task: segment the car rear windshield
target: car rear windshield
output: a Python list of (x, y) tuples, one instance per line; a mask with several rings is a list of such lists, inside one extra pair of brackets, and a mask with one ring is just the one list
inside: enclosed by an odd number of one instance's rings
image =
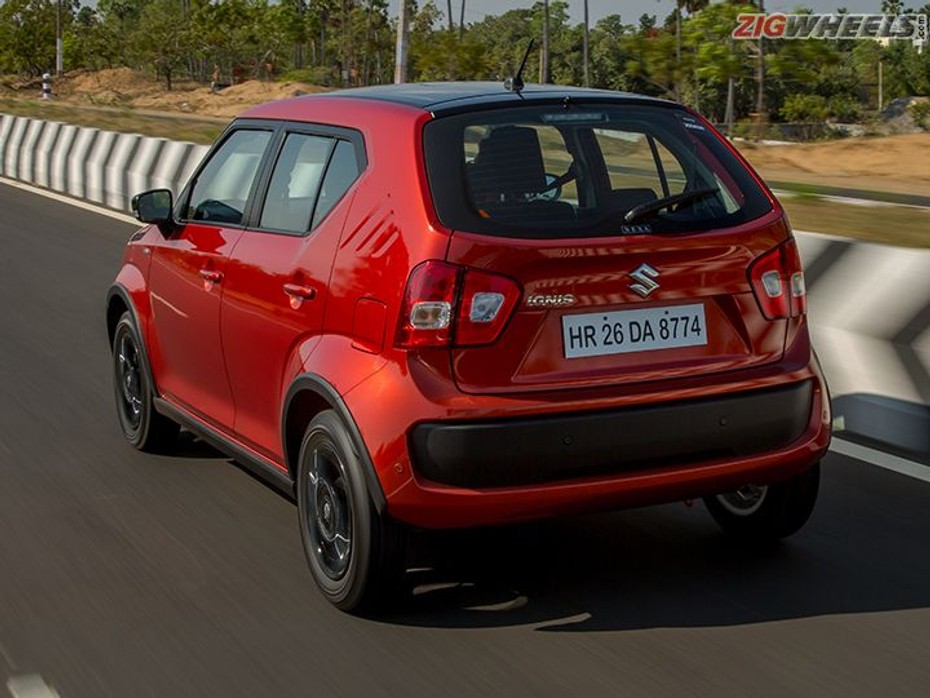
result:
[(440, 117), (428, 123), (424, 132), (424, 148), (430, 188), (440, 221), (449, 228), (493, 235), (540, 238), (605, 236), (641, 233), (681, 233), (736, 225), (765, 215), (773, 206), (764, 192), (728, 148), (694, 116), (682, 108), (636, 104), (566, 104), (492, 109)]

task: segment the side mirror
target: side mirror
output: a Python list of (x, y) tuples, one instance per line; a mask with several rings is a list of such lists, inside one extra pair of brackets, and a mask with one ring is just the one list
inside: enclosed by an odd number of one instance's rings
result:
[(173, 196), (171, 191), (167, 189), (155, 189), (138, 194), (131, 200), (131, 208), (137, 219), (145, 223), (155, 224), (161, 229), (170, 229), (174, 227), (173, 210)]

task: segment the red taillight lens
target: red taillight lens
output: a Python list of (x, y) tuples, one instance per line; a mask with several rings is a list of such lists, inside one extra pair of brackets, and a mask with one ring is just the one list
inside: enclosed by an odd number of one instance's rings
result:
[(796, 242), (791, 239), (757, 258), (750, 267), (749, 276), (756, 298), (766, 319), (774, 319), (800, 316), (806, 313), (806, 293), (801, 262)]
[(398, 325), (396, 345), (403, 348), (453, 346), (471, 346), (491, 343), (496, 340), (516, 306), (521, 294), (520, 286), (509, 278), (465, 268), (439, 261), (427, 261), (414, 268), (408, 280)]
[(438, 346), (450, 343), (452, 334), (452, 321), (460, 268), (440, 261), (427, 261), (414, 268), (408, 280), (400, 315), (396, 342), (398, 346), (410, 348), (415, 347)]
[(782, 252), (787, 274), (788, 293), (790, 297), (792, 318), (806, 314), (807, 305), (806, 292), (806, 287), (803, 272), (803, 268), (796, 242), (792, 239), (782, 245)]

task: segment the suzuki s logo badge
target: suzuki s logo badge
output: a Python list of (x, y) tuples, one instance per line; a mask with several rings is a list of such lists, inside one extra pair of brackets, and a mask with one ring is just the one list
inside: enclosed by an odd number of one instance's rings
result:
[(644, 298), (648, 296), (659, 287), (659, 283), (654, 280), (659, 276), (659, 272), (649, 264), (644, 263), (628, 275), (633, 278), (636, 283), (630, 284), (630, 288)]
[(575, 296), (571, 294), (551, 294), (547, 295), (541, 294), (527, 296), (526, 306), (543, 308), (556, 307), (564, 307), (573, 305), (577, 302)]

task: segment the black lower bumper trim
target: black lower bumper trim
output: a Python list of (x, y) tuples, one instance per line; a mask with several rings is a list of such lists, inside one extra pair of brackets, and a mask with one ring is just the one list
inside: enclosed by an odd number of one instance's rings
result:
[(800, 437), (809, 422), (813, 389), (811, 380), (779, 388), (754, 391), (721, 397), (607, 411), (516, 420), (463, 423), (424, 423), (413, 428), (410, 439), (415, 468), (423, 477), (441, 484), (478, 488), (539, 484), (557, 480), (729, 457), (744, 456), (781, 448)]

